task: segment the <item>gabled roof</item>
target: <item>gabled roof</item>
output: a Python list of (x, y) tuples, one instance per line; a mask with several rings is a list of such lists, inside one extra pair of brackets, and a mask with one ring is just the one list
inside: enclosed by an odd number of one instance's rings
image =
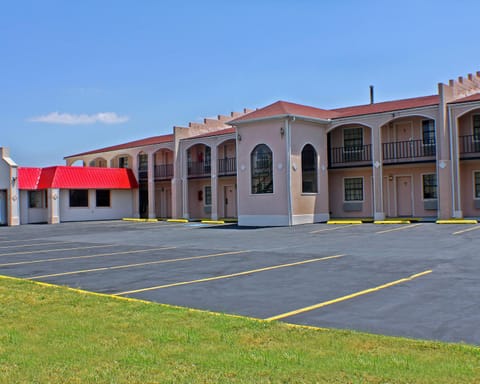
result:
[(114, 151), (118, 150), (127, 149), (146, 146), (152, 145), (169, 142), (174, 142), (174, 135), (172, 134), (150, 137), (117, 145), (102, 148), (86, 152), (80, 153), (74, 155), (66, 156), (65, 159), (73, 157), (82, 156), (92, 154)]
[(222, 135), (235, 133), (236, 131), (237, 130), (233, 127), (229, 128), (223, 129), (222, 130), (214, 131), (198, 135), (185, 138), (183, 140), (193, 139), (206, 137), (210, 137)]
[(462, 103), (476, 101), (480, 101), (480, 93), (477, 93), (460, 99), (458, 99), (448, 104), (450, 104)]
[(278, 101), (274, 103), (250, 113), (228, 122), (230, 124), (236, 125), (235, 124), (248, 121), (268, 118), (292, 116), (326, 120), (337, 116), (336, 112), (330, 111), (309, 106), (282, 101)]
[(53, 167), (41, 168), (19, 167), (18, 172), (19, 189), (24, 190), (37, 190), (53, 188), (64, 189), (127, 189), (138, 188), (138, 184), (133, 173), (130, 169), (122, 168), (71, 167), (67, 166), (55, 166)]
[(423, 107), (439, 104), (439, 95), (430, 95), (432, 96), (427, 96), (412, 98), (391, 101), (348, 107), (335, 109), (331, 110), (337, 114), (336, 118), (350, 117), (377, 113), (398, 111), (399, 110), (409, 109)]

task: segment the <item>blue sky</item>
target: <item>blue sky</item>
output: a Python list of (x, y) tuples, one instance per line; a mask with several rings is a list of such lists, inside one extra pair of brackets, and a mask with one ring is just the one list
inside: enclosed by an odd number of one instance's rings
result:
[(156, 1), (150, 0), (14, 1), (0, 0), (0, 145), (9, 147), (14, 160), (22, 166), (46, 166), (64, 163), (63, 156), (146, 137), (170, 133), (173, 126), (237, 110), (262, 107), (280, 99), (328, 109), (338, 107), (369, 103), (369, 84), (374, 84), (376, 101), (381, 101), (434, 94), (439, 83), (480, 69), (478, 18), (480, 7), (479, 1), (368, 1), (304, 1)]

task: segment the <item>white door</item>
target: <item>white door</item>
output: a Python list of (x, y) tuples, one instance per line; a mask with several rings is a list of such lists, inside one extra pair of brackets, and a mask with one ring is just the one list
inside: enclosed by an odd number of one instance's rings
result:
[(224, 216), (227, 218), (233, 218), (237, 216), (236, 197), (235, 185), (228, 185), (224, 187)]

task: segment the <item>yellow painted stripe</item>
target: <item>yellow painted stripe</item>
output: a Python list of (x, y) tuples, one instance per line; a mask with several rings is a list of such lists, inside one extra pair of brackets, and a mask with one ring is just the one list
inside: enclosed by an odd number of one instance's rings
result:
[(478, 224), (477, 220), (465, 219), (451, 219), (449, 220), (437, 220), (436, 223), (439, 224)]
[(413, 224), (406, 226), (402, 226), (398, 228), (396, 228), (380, 231), (379, 231), (375, 233), (380, 234), (387, 233), (397, 231), (409, 229), (415, 227), (423, 225), (420, 223), (416, 223), (418, 224)]
[(108, 253), (89, 255), (75, 256), (59, 258), (53, 258), (47, 259), (35, 260), (16, 262), (12, 262), (0, 264), (0, 267), (9, 266), (24, 265), (51, 262), (68, 260), (83, 259), (112, 256), (130, 254), (142, 253), (152, 251), (165, 250), (174, 249), (177, 247), (161, 247), (159, 248), (154, 248), (138, 250), (124, 251)]
[(107, 245), (85, 246), (81, 247), (77, 247), (54, 249), (41, 250), (29, 251), (23, 251), (6, 253), (2, 253), (1, 252), (0, 257), (5, 256), (24, 255), (29, 254), (48, 253), (64, 251), (89, 249), (100, 248), (110, 247), (117, 246), (114, 244), (107, 244)]
[(377, 220), (373, 222), (375, 223), (373, 224), (380, 224), (378, 225), (384, 224), (382, 225), (395, 224), (410, 224), (412, 223), (408, 220)]
[(252, 252), (248, 250), (244, 250), (242, 251), (236, 251), (220, 253), (197, 256), (186, 257), (171, 259), (159, 260), (147, 262), (138, 263), (108, 267), (102, 267), (93, 269), (89, 269), (66, 272), (53, 274), (35, 276), (27, 277), (30, 279), (39, 279), (62, 276), (102, 271), (123, 269), (144, 266), (148, 265), (163, 264), (177, 262), (210, 258), (217, 257), (247, 253)]
[(346, 225), (343, 225), (338, 227), (330, 228), (326, 228), (309, 232), (311, 234), (313, 234), (328, 231), (332, 231), (347, 228), (345, 227), (350, 227), (359, 224), (350, 224)]
[(231, 274), (212, 277), (188, 281), (174, 283), (162, 285), (139, 289), (128, 291), (120, 292), (113, 295), (124, 295), (149, 291), (173, 287), (193, 284), (213, 281), (230, 278), (251, 274), (283, 268), (295, 266), (310, 263), (332, 259), (341, 257), (346, 255), (333, 255), (333, 256), (311, 259), (298, 262), (291, 263), (278, 265), (245, 271)]
[(480, 226), (473, 226), (475, 227), (471, 227), (467, 229), (458, 231), (451, 233), (454, 235), (456, 235), (467, 232), (480, 229)]
[(363, 223), (362, 220), (330, 220), (326, 222), (328, 223), (326, 224), (332, 224), (341, 225), (345, 224), (346, 225), (357, 224), (361, 224)]
[(176, 223), (187, 223), (190, 221), (186, 219), (167, 219), (167, 222)]
[(364, 290), (334, 299), (292, 311), (267, 318), (266, 321), (270, 321), (283, 319), (289, 317), (321, 308), (327, 306), (355, 298), (364, 295), (379, 291), (386, 288), (403, 283), (407, 282), (422, 276), (432, 273), (432, 270), (428, 270), (423, 272), (412, 275), (410, 277), (404, 278), (388, 283), (372, 288)]
[(222, 220), (202, 220), (201, 223), (210, 224), (223, 224), (226, 223)]

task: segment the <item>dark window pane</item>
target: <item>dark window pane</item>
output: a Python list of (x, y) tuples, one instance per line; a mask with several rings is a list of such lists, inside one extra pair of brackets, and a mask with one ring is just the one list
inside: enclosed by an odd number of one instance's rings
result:
[(88, 190), (71, 190), (69, 191), (70, 199), (70, 207), (88, 207)]
[(96, 190), (96, 206), (99, 207), (110, 207), (110, 190)]

